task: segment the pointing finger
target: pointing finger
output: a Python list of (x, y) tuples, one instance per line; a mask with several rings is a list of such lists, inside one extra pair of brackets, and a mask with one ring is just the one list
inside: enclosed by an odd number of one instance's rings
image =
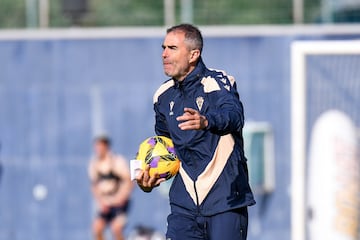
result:
[(199, 112), (194, 109), (190, 108), (184, 108), (184, 112), (187, 113), (189, 113), (193, 115), (198, 113)]

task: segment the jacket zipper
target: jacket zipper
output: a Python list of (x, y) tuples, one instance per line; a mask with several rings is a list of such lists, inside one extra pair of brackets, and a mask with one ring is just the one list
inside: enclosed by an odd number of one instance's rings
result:
[(198, 214), (200, 214), (200, 210), (199, 199), (196, 186), (196, 181), (193, 181), (193, 185), (195, 193), (196, 199), (196, 203)]

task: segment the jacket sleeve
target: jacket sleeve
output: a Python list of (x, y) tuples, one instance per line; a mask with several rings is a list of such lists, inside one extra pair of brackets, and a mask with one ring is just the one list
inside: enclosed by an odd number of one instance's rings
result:
[(208, 121), (208, 125), (207, 129), (216, 134), (221, 135), (225, 135), (229, 133), (237, 132), (241, 132), (244, 124), (243, 106), (239, 98), (239, 95), (236, 89), (236, 83), (231, 84), (229, 80), (226, 77), (226, 83), (221, 81), (217, 80), (219, 86), (219, 90), (210, 92), (208, 95), (212, 105), (209, 110), (205, 115)]
[(161, 112), (159, 111), (158, 107), (159, 107), (157, 103), (154, 104), (155, 118), (155, 131), (156, 135), (161, 136), (169, 137), (170, 139), (170, 135), (168, 129), (167, 123), (165, 118)]

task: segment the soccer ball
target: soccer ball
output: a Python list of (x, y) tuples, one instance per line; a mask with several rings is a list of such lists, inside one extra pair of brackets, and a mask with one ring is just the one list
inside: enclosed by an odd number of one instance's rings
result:
[(180, 166), (180, 162), (175, 152), (174, 146), (171, 139), (163, 136), (154, 136), (147, 139), (140, 144), (136, 159), (141, 161), (141, 168), (145, 169), (147, 165), (150, 165), (150, 169), (149, 173), (151, 177), (158, 173), (160, 178), (170, 179), (172, 177), (177, 174)]

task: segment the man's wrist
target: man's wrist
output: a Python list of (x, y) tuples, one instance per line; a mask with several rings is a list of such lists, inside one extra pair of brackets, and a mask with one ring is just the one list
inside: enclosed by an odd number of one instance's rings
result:
[(201, 115), (200, 119), (201, 117), (201, 129), (205, 130), (206, 129), (208, 128), (209, 123), (207, 117), (205, 115)]
[(152, 191), (153, 187), (144, 187), (140, 186), (140, 187), (143, 191), (148, 193)]
[(145, 187), (138, 183), (138, 185), (142, 191), (147, 192), (151, 192), (154, 187)]

